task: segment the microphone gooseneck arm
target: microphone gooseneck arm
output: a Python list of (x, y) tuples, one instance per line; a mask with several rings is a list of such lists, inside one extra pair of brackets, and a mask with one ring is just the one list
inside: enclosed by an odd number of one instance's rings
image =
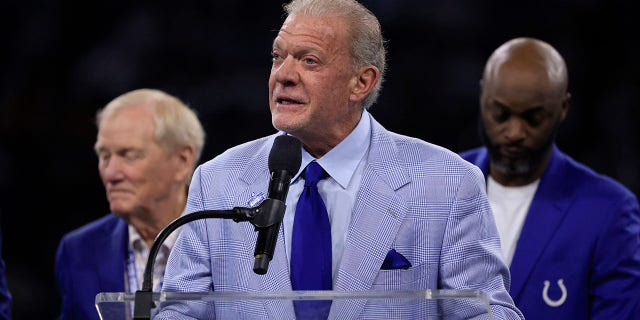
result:
[(258, 212), (260, 206), (253, 208), (248, 208), (236, 207), (231, 210), (210, 210), (198, 211), (184, 215), (173, 221), (162, 230), (156, 238), (150, 250), (144, 272), (142, 288), (143, 291), (152, 291), (153, 286), (152, 284), (154, 263), (161, 246), (169, 235), (179, 227), (189, 222), (202, 219), (213, 218), (232, 219), (237, 222), (244, 221), (251, 221)]
[(256, 228), (265, 228), (274, 224), (282, 220), (276, 213), (283, 212), (280, 207), (285, 205), (282, 201), (273, 199), (265, 199), (259, 206), (251, 208), (237, 207), (230, 210), (206, 210), (193, 212), (178, 218), (165, 227), (156, 238), (150, 250), (144, 272), (142, 288), (135, 293), (134, 310), (134, 319), (150, 319), (151, 313), (151, 309), (155, 307), (153, 301), (152, 293), (153, 287), (153, 270), (155, 260), (161, 246), (168, 236), (179, 227), (189, 222), (202, 219), (213, 218), (231, 219), (236, 222), (247, 221), (251, 222)]

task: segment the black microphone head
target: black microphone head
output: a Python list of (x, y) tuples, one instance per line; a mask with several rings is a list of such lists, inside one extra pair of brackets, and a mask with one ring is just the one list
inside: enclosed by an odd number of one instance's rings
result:
[(301, 145), (298, 139), (289, 135), (281, 135), (276, 137), (269, 155), (268, 164), (270, 172), (281, 170), (285, 170), (289, 172), (293, 175), (298, 171), (301, 165)]

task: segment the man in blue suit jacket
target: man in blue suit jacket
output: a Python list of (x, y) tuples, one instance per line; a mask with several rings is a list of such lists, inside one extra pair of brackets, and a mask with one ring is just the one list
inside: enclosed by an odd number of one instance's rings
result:
[(516, 38), (499, 47), (488, 60), (481, 85), (481, 133), (485, 146), (461, 153), (462, 157), (481, 168), (488, 180), (487, 191), (501, 237), (503, 250), (512, 275), (511, 295), (525, 316), (530, 319), (638, 319), (640, 304), (640, 222), (638, 202), (634, 194), (613, 179), (596, 173), (560, 151), (554, 143), (556, 129), (565, 118), (569, 107), (566, 66), (560, 54), (547, 43), (533, 38)]
[[(266, 274), (258, 275), (252, 271), (257, 234), (251, 224), (219, 219), (198, 220), (184, 226), (168, 262), (162, 291), (193, 292), (227, 291), (241, 292), (292, 291), (292, 259), (302, 257), (293, 250), (295, 219), (308, 212), (296, 212), (296, 204), (305, 184), (307, 164), (315, 162), (328, 174), (317, 186), (328, 212), (330, 224), (331, 274), (330, 289), (338, 291), (456, 289), (475, 289), (485, 291), (493, 316), (499, 319), (522, 319), (508, 294), (509, 274), (500, 254), (499, 239), (487, 200), (480, 170), (450, 151), (423, 141), (386, 131), (366, 109), (376, 100), (385, 66), (385, 50), (378, 20), (357, 1), (294, 1), (286, 6), (287, 16), (272, 46), (273, 61), (269, 82), (269, 100), (273, 126), (281, 132), (230, 149), (196, 169), (189, 192), (186, 212), (253, 206), (265, 198), (269, 183), (268, 157), (276, 136), (287, 133), (302, 141), (302, 166), (295, 172), (285, 201), (287, 205), (270, 266)], [(223, 301), (188, 305), (175, 303), (164, 305), (155, 319), (294, 319), (298, 310), (290, 301)], [(333, 319), (404, 319), (427, 318), (428, 303), (354, 300), (334, 300), (327, 317)], [(453, 319), (488, 318), (487, 305), (459, 302), (444, 305), (445, 317)], [(318, 278), (319, 274), (309, 273), (305, 277)]]
[[(95, 149), (99, 159), (99, 171), (110, 206), (111, 213), (66, 234), (59, 243), (56, 257), (55, 274), (61, 297), (60, 319), (99, 319), (95, 304), (96, 294), (103, 292), (135, 292), (141, 285), (149, 249), (158, 233), (168, 224), (182, 214), (186, 201), (186, 190), (204, 143), (204, 131), (195, 113), (180, 100), (159, 90), (141, 89), (125, 93), (109, 103), (97, 115), (98, 133)], [(154, 271), (154, 284), (160, 284), (168, 252), (176, 240), (172, 238), (165, 241), (163, 250), (165, 258), (156, 259)]]

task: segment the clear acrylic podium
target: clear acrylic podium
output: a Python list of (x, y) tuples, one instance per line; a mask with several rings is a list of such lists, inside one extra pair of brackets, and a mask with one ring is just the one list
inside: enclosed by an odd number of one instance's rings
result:
[[(333, 302), (345, 300), (356, 302), (364, 302), (365, 306), (389, 306), (390, 312), (385, 314), (380, 314), (379, 319), (465, 319), (472, 315), (484, 314), (480, 319), (493, 319), (488, 298), (484, 292), (477, 290), (409, 290), (405, 291), (300, 291), (242, 292), (179, 293), (171, 292), (163, 292), (153, 293), (153, 300), (156, 308), (152, 309), (152, 315), (166, 304), (178, 303), (182, 304), (197, 303), (202, 304), (249, 303), (255, 304), (278, 300), (282, 301), (305, 300), (333, 300)], [(102, 320), (111, 320), (132, 319), (135, 293), (106, 292), (96, 295), (96, 309)]]

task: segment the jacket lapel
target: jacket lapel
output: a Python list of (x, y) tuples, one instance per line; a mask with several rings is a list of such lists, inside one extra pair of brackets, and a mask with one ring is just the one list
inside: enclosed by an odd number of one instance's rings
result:
[(572, 200), (566, 193), (563, 183), (568, 179), (565, 175), (566, 170), (561, 169), (567, 164), (565, 158), (554, 145), (549, 165), (542, 177), (526, 218), (521, 232), (510, 268), (512, 279), (510, 293), (516, 301), (532, 271), (536, 266), (545, 248), (550, 245), (550, 241), (565, 217), (568, 208)]
[[(366, 166), (364, 170), (360, 189), (355, 204), (351, 223), (349, 227), (346, 242), (334, 289), (338, 291), (360, 291), (370, 289), (393, 242), (407, 210), (406, 204), (395, 191), (410, 182), (408, 173), (398, 162), (398, 150), (388, 133), (372, 118), (372, 139)], [(330, 317), (353, 318), (360, 314), (366, 301), (334, 300)]]
[(125, 290), (124, 283), (124, 271), (126, 259), (128, 236), (128, 228), (125, 222), (121, 219), (114, 216), (114, 223), (104, 224), (102, 236), (96, 242), (96, 250), (93, 252), (99, 280), (99, 292), (122, 292)]

